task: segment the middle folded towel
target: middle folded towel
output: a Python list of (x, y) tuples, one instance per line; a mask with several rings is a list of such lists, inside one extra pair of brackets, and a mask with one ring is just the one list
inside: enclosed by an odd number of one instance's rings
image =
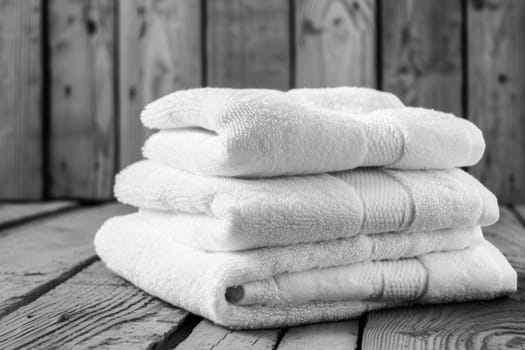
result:
[(408, 232), (420, 232), (446, 229), (489, 225), (497, 221), (499, 213), (496, 197), (470, 175), (459, 169), (436, 171), (404, 171), (381, 169), (363, 169), (329, 174), (252, 180), (235, 178), (205, 177), (170, 168), (151, 161), (142, 161), (129, 166), (116, 177), (115, 194), (119, 201), (142, 208), (141, 218), (163, 231), (175, 232), (179, 240), (205, 250), (218, 251), (229, 251), (328, 240), (366, 234), (403, 231)]

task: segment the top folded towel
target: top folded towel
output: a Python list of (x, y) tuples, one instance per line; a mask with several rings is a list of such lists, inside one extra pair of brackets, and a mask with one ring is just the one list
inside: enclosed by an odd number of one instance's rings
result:
[(143, 149), (145, 157), (176, 168), (202, 175), (241, 176), (252, 177), (318, 173), (343, 170), (366, 166), (381, 166), (403, 169), (443, 169), (474, 165), (482, 156), (485, 145), (481, 131), (471, 122), (446, 113), (422, 108), (405, 107), (399, 99), (392, 94), (365, 88), (341, 87), (318, 89), (298, 89), (285, 92), (263, 89), (202, 88), (175, 92), (149, 104), (141, 114), (141, 120), (146, 127), (164, 129), (150, 137)]

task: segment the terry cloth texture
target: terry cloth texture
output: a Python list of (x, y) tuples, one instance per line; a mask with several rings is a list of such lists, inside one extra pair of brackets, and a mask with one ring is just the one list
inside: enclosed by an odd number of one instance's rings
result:
[(147, 140), (142, 153), (149, 159), (131, 165), (117, 174), (114, 191), (118, 201), (138, 207), (138, 212), (109, 219), (95, 235), (95, 250), (109, 269), (156, 297), (225, 326), (244, 329), (286, 327), (308, 323), (348, 319), (376, 309), (417, 304), (467, 301), (509, 295), (517, 290), (517, 275), (501, 253), (483, 238), (481, 227), (495, 223), (500, 213), (495, 196), (470, 175), (456, 167), (475, 165), (486, 147), (480, 130), (468, 121), (438, 111), (404, 106), (395, 95), (366, 88), (335, 88), (290, 90), (205, 88), (174, 92), (148, 105), (140, 115), (144, 126), (161, 130)]
[(119, 201), (141, 208), (141, 217), (158, 228), (178, 233), (178, 237), (187, 243), (208, 250), (235, 250), (300, 243), (354, 236), (361, 233), (366, 234), (402, 231), (406, 232), (435, 230), (489, 225), (497, 221), (499, 213), (496, 197), (471, 176), (460, 169), (433, 171), (404, 171), (380, 169), (360, 169), (330, 174), (262, 179), (246, 179), (199, 176), (167, 167), (151, 161), (141, 161), (130, 166), (116, 176), (115, 195)]
[[(418, 303), (434, 303), (492, 298), (513, 293), (516, 289), (516, 273), (497, 249), (485, 240), (467, 249), (425, 254), (428, 249), (439, 249), (442, 239), (419, 239), (417, 244), (398, 244), (403, 240), (398, 234), (362, 235), (347, 239), (237, 252), (210, 252), (189, 247), (176, 241), (172, 233), (155, 229), (136, 214), (109, 219), (96, 234), (95, 243), (97, 253), (109, 268), (152, 295), (223, 325), (235, 328), (261, 328), (291, 326), (305, 323), (336, 320), (355, 317), (369, 310)], [(480, 235), (472, 235), (456, 247), (471, 245)], [(375, 259), (398, 259), (379, 261)]]
[(141, 114), (141, 120), (146, 127), (162, 129), (147, 140), (142, 151), (145, 157), (176, 168), (203, 175), (258, 177), (320, 173), (338, 171), (367, 166), (384, 166), (403, 169), (442, 169), (474, 165), (481, 158), (485, 145), (481, 131), (471, 122), (446, 113), (422, 108), (404, 107), (397, 97), (391, 94), (362, 88), (301, 89), (284, 92), (262, 89), (201, 88), (174, 92), (149, 104)]

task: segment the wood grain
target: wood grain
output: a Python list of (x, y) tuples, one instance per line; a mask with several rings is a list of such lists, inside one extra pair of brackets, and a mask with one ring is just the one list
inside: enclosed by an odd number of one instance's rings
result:
[(484, 158), (471, 172), (497, 195), (501, 203), (525, 202), (525, 163), (524, 159), (525, 149), (525, 79), (525, 41), (522, 36), (525, 31), (525, 2), (518, 0), (468, 1), (468, 117), (483, 130), (487, 146)]
[(521, 218), (521, 222), (525, 222), (525, 204), (523, 203), (517, 203), (518, 204), (515, 204), (513, 209), (517, 214), (517, 216), (520, 220)]
[(214, 324), (208, 321), (203, 320), (194, 328), (192, 332), (176, 349), (179, 350), (206, 350), (249, 349), (253, 350), (274, 349), (279, 337), (280, 330), (274, 330), (234, 331)]
[(359, 320), (348, 321), (308, 325), (299, 327), (290, 328), (285, 334), (278, 347), (279, 350), (307, 350), (311, 349), (322, 350), (348, 350), (357, 349), (357, 337), (359, 329)]
[(463, 115), (462, 100), (463, 71), (462, 42), (462, 8), (461, 1), (453, 0), (436, 1), (430, 0), (402, 0), (400, 1), (383, 1), (381, 10), (382, 32), (382, 88), (398, 95), (407, 105), (433, 108), (453, 113), (459, 116)]
[(119, 140), (119, 167), (123, 167), (141, 158), (141, 146), (150, 132), (141, 125), (138, 115), (146, 104), (172, 91), (200, 86), (202, 79), (201, 50), (201, 2), (192, 0), (169, 1), (165, 0), (126, 0), (119, 3), (119, 101), (120, 105), (119, 114), (120, 135)]
[(296, 2), (295, 39), (296, 59), (295, 72), (295, 87), (317, 87), (351, 85), (376, 87), (377, 83), (376, 64), (376, 34), (377, 28), (375, 15), (376, 9), (376, 0), (300, 0)]
[(489, 227), (483, 228), (485, 238), (499, 248), (518, 272), (518, 293), (510, 298), (469, 303), (416, 307), (383, 311), (370, 313), (364, 330), (363, 343), (363, 348), (372, 349), (404, 348), (415, 349), (472, 349), (485, 348), (489, 349), (506, 348), (521, 348), (525, 346), (525, 281), (525, 229), (510, 209), (501, 206), (501, 217), (497, 223)]
[(69, 197), (89, 199), (104, 199), (112, 197), (112, 185), (115, 162), (115, 88), (114, 65), (115, 51), (114, 28), (114, 2), (101, 0), (80, 1), (76, 0), (49, 0), (49, 26), (51, 82), (50, 161), (50, 195), (56, 198)]
[(7, 350), (20, 348), (41, 349), (140, 349), (153, 348), (162, 346), (187, 315), (187, 312), (172, 307), (150, 296), (108, 271), (101, 262), (97, 262), (32, 303), (21, 308), (2, 319), (0, 323), (0, 348)]
[(10, 203), (0, 204), (0, 229), (8, 225), (24, 222), (31, 219), (58, 212), (70, 208), (74, 207), (77, 203), (66, 201), (54, 201), (52, 202), (19, 203)]
[(213, 0), (207, 2), (207, 29), (206, 33), (207, 51), (207, 85), (243, 88), (272, 88), (285, 90), (290, 87), (290, 65), (289, 2), (280, 0)]
[(95, 232), (106, 219), (112, 216), (130, 212), (131, 208), (115, 204), (86, 209), (81, 209), (28, 223), (28, 224), (0, 232), (0, 316), (9, 312), (22, 305), (26, 304), (63, 281), (94, 260), (93, 239)]
[[(525, 273), (525, 229), (513, 212), (508, 208), (504, 207), (500, 207), (500, 218), (498, 222), (491, 226), (482, 228), (485, 238), (495, 245), (507, 258), (514, 268), (519, 270)], [(518, 212), (523, 213), (523, 206), (519, 206)]]
[[(518, 293), (515, 297), (525, 303), (525, 229), (514, 213), (509, 208), (500, 207), (500, 220), (495, 224), (489, 227), (483, 228), (485, 238), (495, 245), (507, 258), (518, 274)], [(524, 219), (525, 210), (525, 206), (517, 206), (516, 210)]]
[(0, 199), (39, 199), (42, 195), (42, 154), (41, 150), (42, 140), (42, 92), (41, 41), (41, 0), (18, 1), (14, 0), (0, 0), (0, 148), (3, 152), (0, 161)]
[(370, 313), (364, 331), (362, 349), (507, 349), (521, 349), (525, 344), (525, 304), (508, 298), (493, 301), (405, 308)]

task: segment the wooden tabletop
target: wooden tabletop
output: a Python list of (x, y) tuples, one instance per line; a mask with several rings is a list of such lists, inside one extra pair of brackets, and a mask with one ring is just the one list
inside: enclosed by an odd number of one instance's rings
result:
[(70, 202), (0, 205), (0, 349), (65, 349), (69, 348), (124, 349), (396, 349), (472, 348), (499, 349), (525, 349), (525, 205), (502, 207), (500, 222), (484, 230), (485, 236), (504, 253), (518, 272), (519, 292), (510, 298), (470, 303), (413, 307), (368, 313), (359, 319), (333, 323), (317, 324), (293, 328), (250, 331), (233, 331), (214, 325), (199, 317), (155, 299), (108, 271), (94, 254), (92, 243), (94, 232), (106, 218), (133, 210), (114, 203), (99, 205), (83, 206)]

